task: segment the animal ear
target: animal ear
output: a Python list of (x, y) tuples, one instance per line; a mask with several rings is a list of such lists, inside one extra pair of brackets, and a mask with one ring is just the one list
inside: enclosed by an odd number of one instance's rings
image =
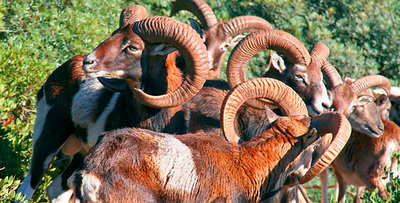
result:
[(199, 22), (191, 18), (189, 18), (189, 21), (191, 26), (201, 37), (202, 39), (203, 37), (203, 28)]
[(383, 94), (379, 94), (375, 101), (375, 103), (379, 106), (383, 105), (385, 102), (386, 101), (388, 100), (388, 96)]
[(272, 52), (270, 55), (271, 67), (269, 68), (273, 68), (280, 72), (281, 73), (286, 70), (286, 66), (284, 61), (282, 57), (277, 54)]
[(168, 45), (162, 44), (161, 44), (153, 46), (150, 50), (149, 53), (150, 56), (154, 56), (158, 55), (163, 56), (167, 55), (172, 52), (177, 50), (176, 48)]
[(311, 119), (308, 117), (301, 116), (299, 117), (279, 117), (277, 121), (275, 122), (275, 126), (282, 132), (290, 135), (293, 137), (299, 137), (303, 135), (309, 131), (309, 127)]
[(308, 145), (316, 141), (316, 140), (319, 136), (318, 137), (317, 130), (315, 128), (311, 128), (307, 133), (302, 136), (303, 142)]

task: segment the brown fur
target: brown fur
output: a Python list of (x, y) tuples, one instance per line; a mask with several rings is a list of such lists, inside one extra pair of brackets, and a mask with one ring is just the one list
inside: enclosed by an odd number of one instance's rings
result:
[[(49, 77), (45, 84), (45, 94), (48, 98), (49, 103), (58, 96), (64, 97), (72, 94), (77, 91), (78, 91), (80, 82), (84, 76), (84, 71), (83, 73), (82, 67), (84, 56), (78, 55), (73, 57), (65, 63), (56, 69)], [(63, 98), (72, 101), (72, 97), (70, 98)]]
[[(358, 186), (366, 186), (366, 188), (370, 190), (379, 189), (379, 195), (383, 197), (387, 197), (388, 193), (385, 185), (382, 179), (385, 175), (381, 168), (385, 167), (390, 169), (391, 165), (391, 155), (389, 152), (389, 144), (393, 142), (396, 146), (396, 150), (399, 150), (398, 145), (400, 138), (400, 128), (392, 121), (383, 120), (385, 128), (383, 135), (378, 138), (372, 138), (364, 134), (354, 131), (353, 132), (349, 140), (339, 155), (332, 163), (333, 168), (339, 183), (339, 201), (343, 201), (347, 184), (350, 184)], [(351, 176), (355, 177), (362, 181), (362, 183), (353, 182), (352, 180), (345, 177), (351, 177)]]
[[(189, 101), (190, 113), (188, 131), (190, 133), (205, 133), (222, 136), (220, 120), (220, 111), (223, 101), (229, 90), (227, 82), (220, 80), (208, 80), (204, 86), (196, 96)], [(269, 115), (267, 115), (266, 111), (253, 108), (246, 105), (243, 105), (239, 110), (237, 114), (236, 125), (242, 140), (247, 141), (253, 138), (270, 127)]]
[[(345, 190), (347, 183), (355, 185), (359, 184), (360, 180), (351, 180), (352, 177), (356, 177), (356, 175), (350, 175), (350, 172), (356, 173), (355, 170), (364, 170), (364, 172), (359, 172), (357, 176), (362, 177), (367, 174), (364, 167), (369, 164), (372, 166), (370, 159), (375, 155), (367, 156), (373, 152), (369, 151), (376, 147), (375, 145), (378, 140), (384, 139), (382, 134), (388, 134), (388, 132), (384, 127), (381, 117), (381, 106), (372, 100), (367, 102), (358, 100), (364, 96), (375, 97), (370, 89), (365, 90), (357, 94), (351, 86), (354, 81), (350, 78), (346, 77), (343, 83), (331, 88), (330, 92), (333, 99), (332, 109), (341, 113), (348, 118), (353, 130), (350, 139), (341, 153), (332, 164), (333, 167), (338, 169), (337, 180), (341, 183), (339, 191), (339, 200), (343, 201)], [(322, 188), (323, 203), (328, 201), (327, 191), (328, 183), (328, 175), (326, 170), (322, 177), (320, 174), (323, 190)], [(344, 176), (347, 172), (348, 177), (344, 178), (340, 175), (342, 172)], [(347, 168), (344, 173), (341, 168)], [(382, 145), (379, 149), (384, 149)], [(353, 166), (353, 164), (358, 164), (358, 166)], [(371, 170), (376, 172), (376, 168)], [(374, 166), (378, 166), (377, 162)], [(383, 176), (379, 175), (380, 179)], [(364, 158), (366, 163), (363, 162)]]
[[(190, 201), (211, 202), (215, 200), (223, 200), (237, 202), (247, 201), (256, 202), (264, 199), (271, 190), (282, 187), (287, 174), (299, 167), (299, 163), (290, 163), (311, 143), (305, 143), (303, 138), (295, 138), (308, 132), (309, 118), (296, 119), (292, 118), (281, 118), (276, 121), (275, 126), (259, 135), (254, 139), (241, 145), (232, 144), (220, 137), (216, 137), (203, 134), (189, 134), (176, 136), (181, 142), (190, 148), (196, 168), (197, 183), (191, 192), (183, 192), (167, 190), (158, 178), (159, 166), (152, 160), (157, 158), (156, 152), (162, 143), (163, 134), (141, 129), (122, 129), (106, 133), (99, 143), (93, 148), (90, 154), (86, 157), (84, 169), (78, 173), (85, 175), (90, 174), (100, 179), (101, 185), (98, 195), (99, 201), (110, 202), (115, 202), (123, 200), (129, 202), (134, 201), (143, 194), (149, 197), (148, 201)], [(75, 175), (73, 183), (78, 183), (77, 193), (79, 198), (84, 198), (86, 194), (80, 194), (79, 175)], [(288, 125), (287, 121), (294, 125)], [(124, 195), (120, 196), (122, 190)], [(314, 140), (318, 138), (314, 136)]]
[(173, 53), (167, 55), (167, 58), (165, 64), (166, 73), (167, 89), (166, 93), (169, 93), (176, 89), (181, 85), (183, 77), (183, 73), (182, 72), (177, 66), (177, 59), (180, 55), (179, 52), (171, 52)]

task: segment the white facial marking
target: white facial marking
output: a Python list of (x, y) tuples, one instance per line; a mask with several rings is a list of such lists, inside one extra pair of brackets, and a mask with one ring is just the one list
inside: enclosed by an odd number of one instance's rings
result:
[(116, 78), (118, 78), (122, 77), (125, 73), (125, 71), (121, 70), (116, 70), (118, 71), (114, 71), (116, 72), (114, 73)]
[[(92, 70), (91, 71), (91, 66), (96, 65), (94, 64), (84, 64), (82, 68), (86, 74), (90, 73)], [(91, 62), (89, 61), (94, 61), (92, 62), (96, 61), (96, 58), (94, 52), (90, 53), (90, 54), (86, 56), (85, 60)]]
[[(322, 90), (322, 94), (321, 94), (313, 101), (312, 106), (307, 106), (310, 116), (312, 116), (312, 117), (329, 110), (328, 108), (330, 107), (332, 103), (327, 92), (326, 88), (325, 88)], [(326, 87), (325, 86), (321, 80), (320, 84), (320, 87)]]
[(86, 56), (86, 60), (91, 61), (96, 60), (96, 58), (94, 52), (92, 52)]
[(156, 164), (158, 162), (160, 169), (160, 179), (164, 182), (165, 188), (169, 190), (173, 190), (179, 192), (181, 191), (190, 193), (194, 190), (198, 180), (196, 171), (196, 167), (190, 150), (187, 146), (171, 135), (166, 134), (164, 138), (160, 141), (160, 145), (155, 160)]
[(99, 70), (101, 71), (91, 72), (86, 72), (86, 76), (90, 78), (105, 77), (107, 73), (103, 70)]

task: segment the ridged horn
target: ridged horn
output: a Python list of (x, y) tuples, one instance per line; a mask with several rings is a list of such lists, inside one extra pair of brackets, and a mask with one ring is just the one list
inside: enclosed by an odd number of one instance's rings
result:
[(300, 180), (299, 183), (302, 184), (307, 182), (311, 180), (324, 170), (333, 161), (343, 148), (347, 142), (350, 136), (351, 132), (351, 126), (349, 122), (346, 117), (339, 113), (335, 112), (328, 113), (324, 113), (312, 118), (310, 127), (316, 129), (319, 134), (324, 134), (325, 137), (328, 133), (332, 133), (332, 140), (329, 145), (325, 151), (321, 156), (312, 166), (307, 172)]
[(172, 2), (172, 7), (170, 15), (171, 16), (175, 15), (177, 13), (182, 10), (186, 10), (192, 13), (199, 19), (202, 26), (206, 28), (206, 29), (215, 25), (219, 22), (218, 21), (214, 14), (212, 10), (208, 5), (208, 4), (201, 0), (176, 0)]
[(227, 78), (229, 86), (232, 88), (241, 83), (245, 81), (245, 69), (248, 63), (253, 56), (259, 52), (264, 50), (271, 49), (281, 53), (285, 56), (290, 63), (297, 64), (301, 64), (307, 66), (310, 64), (311, 59), (309, 53), (303, 44), (296, 38), (290, 34), (286, 32), (279, 30), (261, 30), (256, 32), (252, 33), (238, 43), (233, 50), (229, 58), (227, 68)]
[(339, 73), (338, 72), (329, 62), (325, 62), (321, 69), (322, 73), (323, 73), (325, 80), (326, 81), (328, 86), (333, 87), (343, 84), (343, 82), (341, 78)]
[(144, 19), (148, 17), (148, 14), (146, 10), (143, 6), (139, 5), (131, 5), (133, 6), (129, 6), (123, 9), (120, 16), (119, 27), (120, 28), (126, 27), (125, 26)]
[(221, 113), (221, 125), (224, 136), (229, 142), (238, 143), (240, 137), (237, 133), (234, 126), (235, 117), (237, 112), (240, 107), (246, 100), (258, 98), (263, 98), (269, 100), (277, 105), (284, 114), (288, 116), (297, 116), (308, 115), (307, 109), (304, 103), (297, 93), (288, 86), (277, 80), (270, 78), (256, 78), (240, 84), (231, 91), (226, 97), (222, 106)]
[(152, 96), (145, 93), (141, 90), (136, 88), (133, 92), (136, 98), (143, 103), (149, 106), (157, 108), (166, 108), (179, 105), (187, 101), (197, 94), (205, 82), (205, 77), (208, 72), (208, 56), (206, 48), (200, 36), (189, 26), (174, 19), (166, 17), (150, 17), (138, 22), (133, 26), (132, 30), (143, 39), (146, 43), (164, 43), (169, 44), (178, 49), (185, 61), (185, 78), (181, 86), (172, 92), (164, 95)]
[(234, 36), (241, 33), (252, 32), (265, 29), (273, 29), (272, 25), (267, 21), (262, 18), (254, 16), (240, 16), (232, 19), (222, 24), (222, 28), (224, 33), (229, 36)]
[(358, 79), (351, 84), (351, 86), (353, 90), (356, 94), (357, 95), (362, 92), (373, 87), (385, 89), (383, 90), (386, 91), (387, 95), (389, 95), (391, 86), (390, 83), (386, 77), (378, 75), (368, 75), (370, 76), (365, 76), (361, 78)]
[(329, 49), (326, 45), (321, 42), (317, 42), (312, 49), (310, 53), (311, 61), (310, 65), (309, 63), (309, 68), (320, 68), (323, 66), (329, 55)]

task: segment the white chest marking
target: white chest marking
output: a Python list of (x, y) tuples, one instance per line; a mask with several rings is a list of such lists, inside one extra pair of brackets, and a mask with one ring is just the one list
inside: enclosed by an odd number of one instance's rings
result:
[(114, 93), (112, 97), (109, 101), (106, 107), (103, 111), (98, 118), (94, 117), (95, 113), (99, 107), (98, 106), (98, 100), (100, 99), (102, 91), (105, 87), (95, 78), (89, 78), (82, 84), (80, 89), (73, 99), (73, 103), (71, 113), (74, 124), (82, 128), (87, 129), (88, 136), (86, 145), (83, 147), (87, 150), (93, 147), (101, 133), (105, 131), (105, 127), (107, 119), (110, 114), (114, 109), (120, 93)]

